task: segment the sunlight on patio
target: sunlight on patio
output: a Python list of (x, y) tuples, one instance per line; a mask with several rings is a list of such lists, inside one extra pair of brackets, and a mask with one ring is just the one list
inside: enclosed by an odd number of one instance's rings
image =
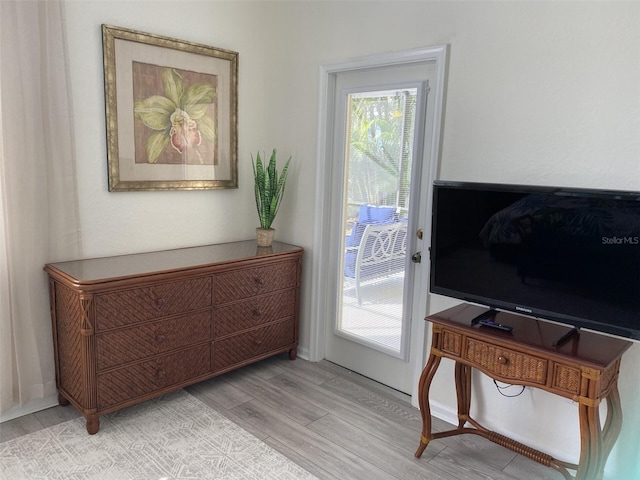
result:
[(343, 302), (341, 330), (345, 332), (386, 348), (400, 353), (402, 326), (404, 271), (395, 274), (381, 277), (362, 283), (361, 287), (362, 301), (360, 306), (357, 301), (354, 282), (346, 277), (343, 286)]

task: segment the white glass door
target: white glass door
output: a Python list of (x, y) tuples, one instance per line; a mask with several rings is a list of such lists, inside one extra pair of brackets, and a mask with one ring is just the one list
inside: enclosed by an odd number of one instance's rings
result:
[(425, 266), (412, 261), (412, 257), (422, 246), (416, 235), (426, 217), (421, 185), (428, 169), (424, 164), (424, 137), (428, 84), (435, 67), (430, 64), (385, 67), (341, 74), (337, 76), (335, 94), (335, 112), (332, 150), (336, 167), (332, 181), (332, 225), (334, 253), (339, 265), (329, 288), (335, 292), (333, 310), (335, 314), (326, 331), (325, 358), (406, 393), (412, 393), (413, 373), (410, 361), (410, 337), (417, 296), (427, 293), (413, 291), (418, 268)]
[(336, 334), (401, 359), (407, 360), (408, 324), (404, 306), (407, 292), (405, 288), (407, 264), (407, 244), (411, 174), (412, 170), (415, 119), (418, 91), (418, 87), (407, 87), (400, 89), (391, 89), (353, 92), (346, 95), (346, 134), (343, 217), (344, 254), (342, 271), (337, 280), (339, 297)]

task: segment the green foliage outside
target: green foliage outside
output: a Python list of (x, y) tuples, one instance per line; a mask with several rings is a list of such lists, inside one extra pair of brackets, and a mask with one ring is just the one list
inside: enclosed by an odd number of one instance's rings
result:
[(408, 92), (399, 92), (393, 95), (382, 92), (380, 96), (351, 97), (349, 158), (348, 201), (351, 205), (366, 204), (407, 207), (411, 173), (410, 169), (413, 144), (413, 133), (416, 105), (416, 95)]

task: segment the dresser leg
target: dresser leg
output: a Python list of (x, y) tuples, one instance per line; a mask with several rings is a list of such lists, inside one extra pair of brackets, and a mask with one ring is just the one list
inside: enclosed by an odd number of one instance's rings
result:
[(421, 375), (418, 389), (419, 405), (423, 424), (422, 433), (419, 446), (414, 457), (420, 458), (431, 438), (431, 420), (429, 400), (429, 391), (431, 383), (441, 360), (441, 357), (431, 353), (427, 363)]
[(68, 406), (70, 403), (68, 399), (62, 395), (63, 394), (58, 393), (58, 404), (61, 406)]
[(290, 361), (291, 360), (295, 360), (297, 357), (297, 348), (293, 348), (288, 351), (289, 356)]
[(99, 416), (97, 415), (90, 415), (86, 416), (86, 429), (89, 434), (92, 435), (96, 434), (99, 430), (100, 426)]

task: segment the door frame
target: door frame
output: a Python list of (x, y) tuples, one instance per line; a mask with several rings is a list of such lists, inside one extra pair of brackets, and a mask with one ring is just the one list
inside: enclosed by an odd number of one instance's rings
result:
[[(337, 275), (337, 267), (329, 262), (327, 245), (335, 244), (339, 239), (330, 238), (330, 230), (331, 214), (328, 200), (331, 190), (331, 182), (334, 172), (334, 165), (331, 160), (333, 139), (334, 102), (336, 77), (338, 73), (371, 68), (429, 62), (435, 62), (435, 79), (430, 85), (429, 102), (434, 102), (434, 107), (426, 119), (426, 123), (430, 128), (425, 139), (430, 162), (426, 195), (427, 211), (431, 210), (432, 184), (437, 177), (440, 154), (441, 133), (443, 118), (448, 49), (448, 44), (370, 56), (320, 65), (319, 94), (319, 111), (315, 206), (315, 214), (312, 263), (311, 310), (309, 355), (310, 361), (319, 361), (325, 357), (325, 327), (333, 312), (328, 312), (326, 307), (329, 296), (336, 293), (328, 287), (327, 279)], [(417, 396), (418, 382), (426, 357), (426, 347), (428, 339), (428, 330), (424, 321), (414, 322), (411, 328), (410, 360), (413, 372), (412, 404), (417, 407)], [(421, 300), (420, 309), (426, 314), (430, 296), (425, 295)], [(428, 269), (423, 269), (420, 283), (425, 289), (428, 284)], [(431, 223), (425, 221), (424, 228), (424, 238), (428, 241), (430, 237)]]

